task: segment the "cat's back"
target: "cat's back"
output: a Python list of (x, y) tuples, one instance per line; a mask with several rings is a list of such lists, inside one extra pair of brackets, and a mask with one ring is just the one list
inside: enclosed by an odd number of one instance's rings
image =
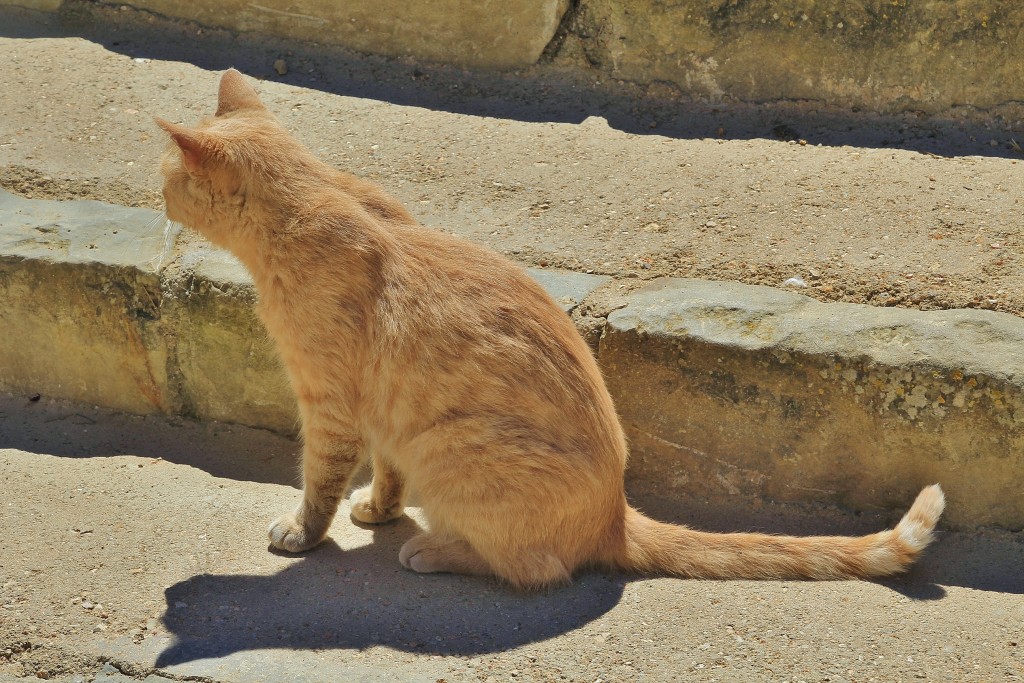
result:
[(416, 225), (406, 225), (396, 231), (409, 276), (407, 284), (420, 299), (418, 308), (426, 308), (455, 329), (476, 326), (487, 337), (493, 334), (545, 346), (552, 344), (590, 358), (590, 352), (570, 319), (545, 290), (518, 265), (502, 255), (460, 237)]
[[(315, 214), (320, 227), (300, 237), (305, 262), (293, 271), (303, 281), (289, 307), (302, 308), (306, 325), (288, 325), (320, 340), (311, 346), (337, 356), (336, 347), (345, 347), (346, 366), (362, 368), (357, 379), (380, 414), (396, 412), (410, 417), (410, 431), (471, 406), (518, 420), (536, 432), (557, 431), (567, 438), (590, 440), (618, 421), (592, 353), (570, 319), (545, 290), (518, 265), (498, 253), (457, 236), (417, 224), (406, 214), (392, 209), (398, 202), (367, 183), (357, 193), (350, 187), (329, 186), (318, 191)], [(576, 415), (576, 426), (592, 433), (584, 438), (566, 423), (566, 414)], [(606, 434), (598, 440), (610, 437), (609, 445), (619, 451), (617, 434)]]
[(614, 412), (594, 357), (569, 316), (557, 305), (548, 293), (518, 265), (490, 250), (449, 234), (417, 226), (397, 228), (395, 235), (403, 255), (404, 273), (393, 286), (384, 316), (394, 321), (385, 325), (394, 335), (394, 345), (408, 352), (397, 354), (411, 365), (408, 377), (427, 369), (435, 381), (438, 371), (455, 377), (447, 383), (467, 393), (463, 404), (474, 400), (508, 413), (527, 412), (548, 416), (556, 425), (570, 406), (591, 412), (598, 422), (614, 421)]

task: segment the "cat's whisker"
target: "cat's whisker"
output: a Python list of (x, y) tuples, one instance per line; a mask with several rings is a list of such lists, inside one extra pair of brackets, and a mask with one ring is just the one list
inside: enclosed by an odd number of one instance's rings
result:
[[(160, 225), (166, 220), (166, 216), (162, 212), (153, 216), (146, 224), (139, 237), (144, 239), (158, 230)], [(123, 259), (128, 256), (130, 252), (137, 248), (135, 240), (130, 240), (124, 246), (120, 248), (118, 256)], [(159, 255), (146, 262), (147, 265), (153, 268), (158, 268), (161, 256)]]
[(159, 227), (162, 223), (162, 241), (160, 250), (156, 256), (147, 261), (147, 265), (157, 272), (162, 268), (165, 263), (169, 263), (173, 254), (175, 240), (175, 236), (180, 229), (181, 225), (168, 218), (165, 212), (160, 212), (147, 226), (146, 234), (148, 234), (159, 229)]

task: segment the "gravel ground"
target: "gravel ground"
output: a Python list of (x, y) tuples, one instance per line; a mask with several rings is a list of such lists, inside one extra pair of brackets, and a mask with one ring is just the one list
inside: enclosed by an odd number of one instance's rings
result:
[[(639, 88), (550, 64), (511, 74), (471, 73), (248, 37), (72, 1), (59, 19), (7, 8), (0, 24), (0, 55), (6, 86), (0, 93), (0, 185), (29, 197), (84, 197), (131, 205), (160, 206), (155, 164), (164, 141), (151, 116), (192, 123), (213, 110), (218, 71), (232, 64), (259, 78), (268, 104), (296, 134), (331, 163), (379, 182), (404, 201), (423, 222), (480, 241), (529, 265), (549, 265), (612, 275), (625, 282), (669, 275), (794, 287), (815, 298), (926, 309), (978, 307), (1022, 314), (1024, 303), (1019, 257), (1021, 249), (1022, 122), (979, 122), (955, 111), (944, 118), (885, 117), (826, 110), (793, 103), (754, 107), (733, 103), (668, 102), (657, 87)], [(290, 65), (282, 77), (272, 67), (278, 58)]]

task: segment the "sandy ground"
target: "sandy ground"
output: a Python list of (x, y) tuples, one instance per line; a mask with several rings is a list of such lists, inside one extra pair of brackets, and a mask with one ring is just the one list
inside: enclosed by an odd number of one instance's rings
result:
[[(1024, 311), (1020, 264), (1023, 123), (987, 125), (962, 119), (887, 118), (790, 104), (755, 107), (724, 103), (679, 103), (660, 100), (658, 87), (638, 88), (549, 64), (513, 74), (483, 74), (331, 52), (316, 46), (277, 43), (71, 2), (61, 21), (7, 8), (0, 25), (0, 61), (5, 85), (0, 94), (0, 185), (27, 196), (92, 198), (155, 207), (160, 203), (154, 167), (164, 141), (151, 116), (191, 123), (212, 111), (218, 71), (232, 64), (259, 78), (268, 104), (292, 130), (329, 162), (379, 182), (405, 202), (424, 223), (466, 235), (528, 264), (560, 266), (616, 276), (623, 281), (671, 275), (778, 285), (797, 277), (793, 285), (814, 298), (920, 308), (980, 307), (1020, 314)], [(277, 58), (290, 65), (282, 78), (271, 68)]]
[[(908, 576), (886, 582), (700, 582), (584, 573), (572, 586), (540, 595), (521, 595), (485, 579), (408, 573), (397, 562), (397, 549), (418, 527), (417, 514), (377, 530), (355, 527), (343, 509), (325, 545), (301, 557), (267, 551), (267, 521), (299, 501), (294, 482), (295, 443), (269, 433), (235, 426), (126, 416), (61, 402), (0, 395), (0, 495), (5, 533), (0, 538), (0, 680), (37, 676), (64, 681), (86, 680), (104, 666), (141, 678), (158, 667), (166, 676), (218, 681), (672, 681), (1010, 681), (1023, 679), (1024, 547), (1018, 535), (996, 532), (944, 533)], [(893, 520), (808, 508), (719, 509), (697, 501), (665, 501), (631, 490), (633, 501), (661, 518), (717, 530), (756, 529), (802, 533), (865, 533)]]

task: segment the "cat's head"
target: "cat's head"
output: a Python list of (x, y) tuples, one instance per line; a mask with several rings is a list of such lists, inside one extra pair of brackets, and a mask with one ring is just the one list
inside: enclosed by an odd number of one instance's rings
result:
[(221, 78), (216, 114), (193, 127), (182, 126), (157, 118), (156, 123), (168, 133), (172, 141), (162, 158), (161, 171), (164, 177), (163, 191), (168, 218), (196, 230), (218, 245), (234, 249), (245, 230), (252, 228), (254, 207), (265, 193), (267, 171), (281, 156), (294, 158), (291, 139), (260, 100), (258, 94), (238, 71), (230, 69)]

